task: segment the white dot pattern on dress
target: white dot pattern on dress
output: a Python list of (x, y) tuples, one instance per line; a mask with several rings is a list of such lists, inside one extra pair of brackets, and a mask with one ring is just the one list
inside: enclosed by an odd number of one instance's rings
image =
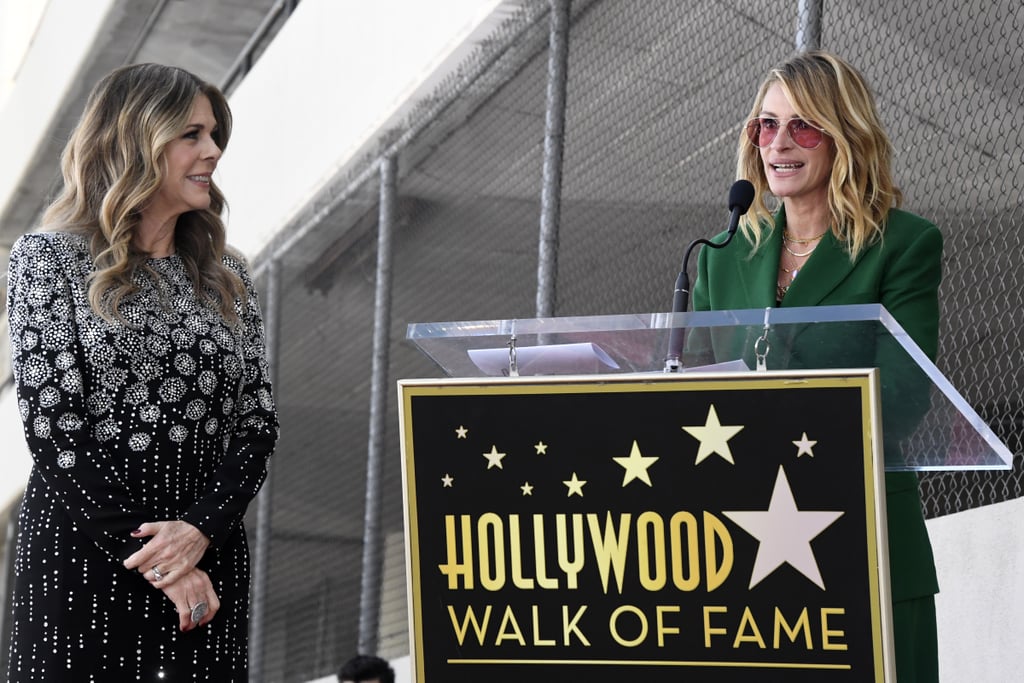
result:
[[(156, 680), (193, 681), (246, 681), (249, 569), (242, 515), (261, 485), (279, 430), (263, 345), (263, 331), (256, 294), (241, 263), (227, 256), (224, 263), (241, 277), (248, 290), (248, 303), (236, 302), (241, 324), (229, 325), (215, 308), (196, 296), (183, 261), (178, 256), (146, 262), (155, 274), (136, 273), (137, 291), (125, 300), (122, 311), (129, 324), (105, 321), (89, 308), (86, 285), (92, 266), (84, 237), (55, 232), (24, 235), (11, 250), (8, 301), (13, 366), (20, 415), (34, 464), (20, 514), (12, 609), (8, 681), (103, 681)], [(125, 570), (120, 562), (142, 545), (129, 534), (139, 523), (179, 518), (198, 526), (212, 541), (199, 566), (208, 573), (223, 606), (211, 625), (182, 635), (172, 603), (136, 572)]]

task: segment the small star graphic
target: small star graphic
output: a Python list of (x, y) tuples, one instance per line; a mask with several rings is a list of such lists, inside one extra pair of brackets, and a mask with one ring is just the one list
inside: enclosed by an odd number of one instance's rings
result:
[(841, 511), (801, 511), (797, 507), (784, 469), (780, 466), (768, 508), (764, 511), (722, 511), (725, 515), (759, 541), (750, 583), (751, 589), (786, 562), (821, 588), (825, 588), (810, 542), (845, 513)]
[(720, 424), (714, 405), (712, 404), (709, 409), (708, 415), (704, 426), (684, 426), (682, 429), (701, 442), (695, 462), (695, 466), (711, 455), (716, 453), (720, 455), (731, 464), (735, 464), (727, 441), (745, 427), (732, 425), (724, 426)]
[(532, 492), (534, 487), (527, 481), (520, 487), (523, 493), (523, 496), (532, 496)]
[(582, 487), (587, 483), (585, 480), (579, 480), (576, 473), (573, 472), (571, 480), (563, 481), (563, 482), (568, 488), (567, 498), (575, 494), (583, 497)]
[(490, 452), (482, 454), (488, 461), (487, 470), (497, 466), (499, 469), (503, 469), (502, 460), (507, 454), (498, 452), (495, 445), (492, 445), (492, 448)]
[(467, 439), (468, 429), (461, 425), (455, 430), (458, 439)]
[(448, 488), (453, 487), (453, 483), (454, 479), (447, 472), (443, 478), (442, 476), (443, 487)]
[(817, 443), (817, 441), (808, 439), (806, 432), (803, 432), (801, 440), (797, 441), (792, 441), (792, 443), (798, 447), (797, 458), (805, 454), (806, 454), (813, 458), (814, 456), (812, 449)]
[(613, 457), (612, 459), (625, 468), (622, 486), (624, 487), (633, 480), (638, 479), (650, 486), (653, 486), (647, 469), (660, 458), (653, 456), (642, 456), (637, 442), (634, 439), (629, 457)]
[(543, 441), (539, 441), (534, 447), (537, 455), (546, 455), (546, 450), (548, 446), (547, 444), (543, 443)]

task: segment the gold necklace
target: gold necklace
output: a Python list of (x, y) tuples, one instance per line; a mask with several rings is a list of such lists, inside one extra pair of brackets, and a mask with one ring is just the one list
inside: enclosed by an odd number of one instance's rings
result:
[[(780, 263), (779, 267), (782, 272), (789, 276), (789, 282), (785, 284), (777, 280), (776, 287), (776, 297), (777, 301), (781, 302), (787, 293), (801, 269), (798, 264), (793, 269), (787, 269)], [(799, 256), (799, 254), (794, 254), (787, 246), (787, 251), (795, 256)], [(806, 253), (811, 254), (812, 250)]]
[(808, 256), (815, 250), (816, 246), (812, 248), (805, 252), (796, 252), (789, 248), (789, 246), (784, 243), (784, 247), (786, 251), (790, 254), (795, 257), (804, 257)]
[(828, 231), (827, 229), (816, 236), (804, 239), (799, 239), (791, 237), (788, 232), (784, 228), (784, 232), (783, 236), (785, 241), (800, 244), (808, 244), (822, 238)]
[(777, 301), (781, 301), (785, 296), (800, 270), (800, 268), (786, 269), (780, 265), (780, 270), (789, 276), (789, 280), (788, 284), (784, 284), (780, 281), (777, 281), (777, 287), (776, 291), (777, 295)]

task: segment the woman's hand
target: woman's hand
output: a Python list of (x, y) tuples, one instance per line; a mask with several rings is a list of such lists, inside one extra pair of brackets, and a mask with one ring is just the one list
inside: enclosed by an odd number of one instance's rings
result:
[[(194, 568), (180, 573), (176, 581), (162, 589), (164, 593), (174, 604), (179, 616), (179, 627), (182, 632), (186, 632), (207, 624), (213, 619), (220, 606), (220, 601), (213, 588), (212, 583), (204, 570)], [(198, 616), (197, 620), (193, 621), (192, 616)], [(206, 605), (204, 610), (202, 604)]]
[(131, 534), (134, 538), (152, 537), (143, 547), (124, 561), (124, 566), (128, 569), (136, 569), (157, 588), (163, 589), (175, 583), (190, 570), (194, 569), (211, 542), (198, 528), (186, 522), (179, 521), (162, 521), (143, 524)]

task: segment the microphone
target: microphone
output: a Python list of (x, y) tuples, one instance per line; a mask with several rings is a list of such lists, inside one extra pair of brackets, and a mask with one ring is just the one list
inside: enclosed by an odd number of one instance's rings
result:
[[(730, 188), (728, 204), (731, 213), (725, 240), (720, 243), (715, 243), (703, 238), (693, 240), (687, 247), (674, 288), (672, 313), (686, 312), (689, 303), (690, 283), (687, 268), (691, 253), (699, 243), (712, 248), (722, 248), (730, 243), (737, 230), (740, 217), (748, 211), (753, 201), (755, 192), (753, 185), (747, 180), (741, 179), (734, 182)], [(665, 372), (678, 372), (684, 337), (684, 328), (673, 327), (670, 333), (668, 354), (665, 367)]]

